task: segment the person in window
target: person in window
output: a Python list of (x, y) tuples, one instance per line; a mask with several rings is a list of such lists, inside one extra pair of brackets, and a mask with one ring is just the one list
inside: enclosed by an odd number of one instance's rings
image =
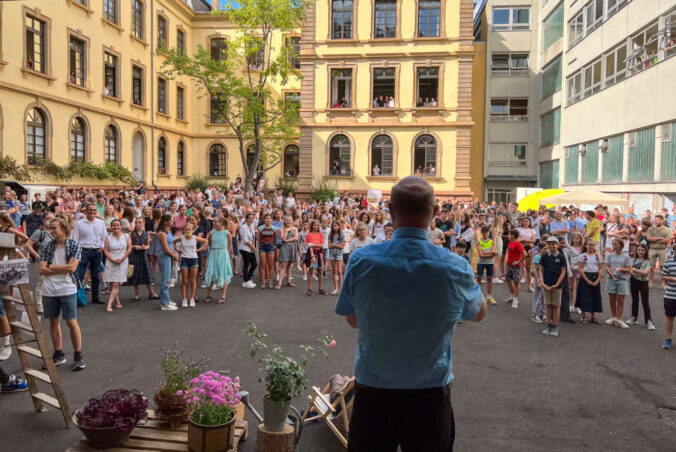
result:
[(109, 86), (106, 85), (104, 88), (104, 93), (106, 96), (110, 96), (110, 90)]
[(344, 97), (341, 100), (340, 108), (347, 108), (350, 106)]
[(332, 106), (332, 108), (341, 108), (341, 104), (340, 104), (337, 99)]
[(421, 177), (422, 177), (422, 167), (420, 166), (418, 166), (415, 171), (415, 175)]
[(422, 97), (420, 97), (416, 103), (416, 106), (419, 107), (424, 107), (424, 102)]
[(437, 101), (433, 98), (431, 98), (429, 104), (430, 107), (434, 107), (434, 108), (438, 106), (438, 105)]
[(76, 73), (72, 72), (70, 74), (70, 82), (71, 84), (75, 84), (76, 83), (76, 79), (75, 74)]
[(426, 171), (428, 176), (434, 176), (436, 175), (436, 171), (435, 167), (431, 164), (429, 164)]
[(382, 107), (381, 108), (385, 106), (385, 101), (382, 95), (378, 97), (378, 107)]
[(373, 102), (373, 104), (372, 104), (374, 108), (377, 108), (379, 106), (378, 97), (379, 96), (375, 96)]
[(378, 165), (377, 164), (373, 167), (372, 174), (374, 176), (379, 176), (380, 174), (380, 169)]
[(392, 95), (389, 99), (388, 104), (388, 108), (394, 108), (395, 106), (395, 101), (393, 96)]
[(664, 48), (665, 52), (668, 51), (672, 50), (675, 46), (676, 48), (676, 39), (671, 38), (667, 46)]

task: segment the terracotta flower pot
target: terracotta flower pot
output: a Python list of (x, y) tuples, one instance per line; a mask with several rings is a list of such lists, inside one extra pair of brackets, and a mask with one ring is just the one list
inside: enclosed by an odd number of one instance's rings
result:
[(77, 421), (77, 412), (75, 412), (72, 417), (73, 422), (81, 431), (85, 436), (90, 446), (97, 448), (109, 448), (122, 445), (129, 437), (136, 425), (123, 429), (118, 427), (96, 428), (88, 428), (80, 426)]
[(156, 415), (161, 419), (169, 423), (171, 429), (177, 429), (179, 425), (186, 422), (190, 413), (190, 408), (184, 396), (170, 395), (164, 394), (159, 390), (154, 394), (154, 399), (156, 407)]
[(188, 449), (192, 452), (223, 452), (231, 449), (234, 445), (234, 440), (236, 416), (236, 410), (234, 410), (232, 419), (228, 423), (214, 426), (197, 424), (188, 417)]

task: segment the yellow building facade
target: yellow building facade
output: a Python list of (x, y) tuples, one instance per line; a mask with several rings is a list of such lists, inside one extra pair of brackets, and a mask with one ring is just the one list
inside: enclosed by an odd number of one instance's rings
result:
[[(48, 2), (0, 2), (0, 153), (29, 164), (41, 156), (62, 166), (77, 158), (99, 164), (111, 160), (129, 169), (137, 178), (164, 188), (182, 186), (190, 175), (201, 174), (215, 182), (226, 183), (245, 173), (238, 143), (224, 125), (212, 123), (210, 99), (199, 93), (190, 79), (164, 79), (160, 47), (181, 48), (192, 54), (200, 44), (215, 55), (239, 32), (234, 25), (210, 13), (210, 6), (203, 0), (55, 0)], [(287, 36), (274, 35), (271, 52), (291, 44), (300, 52), (299, 67), (304, 79), (291, 78), (284, 86), (273, 80), (272, 88), (280, 96), (301, 100), (302, 123), (298, 138), (284, 145), (282, 162), (265, 174), (269, 182), (288, 175), (298, 179), (299, 192), (309, 192), (314, 175), (336, 179), (341, 189), (362, 191), (373, 187), (387, 191), (397, 179), (416, 172), (424, 174), (439, 192), (470, 195), (470, 148), (472, 61), (472, 2), (468, 0), (430, 1), (405, 0), (341, 1), (313, 1), (301, 32)], [(338, 13), (347, 19), (347, 4), (352, 4), (353, 36), (334, 40), (331, 34), (336, 6), (343, 9)], [(340, 87), (350, 100), (350, 108), (335, 108), (331, 96)], [(382, 90), (394, 98), (394, 107), (374, 107), (373, 98)], [(416, 106), (416, 97), (434, 97), (435, 105)], [(70, 185), (102, 185), (106, 182), (73, 179)]]

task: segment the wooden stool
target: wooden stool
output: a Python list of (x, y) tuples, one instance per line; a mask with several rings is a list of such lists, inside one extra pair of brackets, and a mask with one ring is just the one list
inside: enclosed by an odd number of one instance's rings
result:
[(255, 448), (256, 452), (293, 452), (294, 448), (294, 430), (292, 426), (286, 424), (282, 431), (278, 432), (267, 431), (261, 423), (257, 430), (256, 446)]

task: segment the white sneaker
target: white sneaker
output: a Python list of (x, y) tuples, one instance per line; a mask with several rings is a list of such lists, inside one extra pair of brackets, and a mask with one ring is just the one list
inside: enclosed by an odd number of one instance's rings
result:
[(249, 286), (247, 287), (252, 289), (257, 287), (256, 283), (253, 282), (253, 280), (251, 280), (248, 282)]
[(652, 321), (650, 320), (648, 320), (647, 325), (647, 329), (650, 331), (655, 331), (655, 327)]
[(244, 288), (248, 288), (249, 286), (248, 287), (248, 282), (242, 282), (241, 286)]
[(575, 310), (578, 315), (581, 315), (582, 313), (581, 309), (578, 307), (576, 307)]
[(626, 321), (626, 324), (630, 325), (634, 325), (635, 324), (637, 319), (634, 317), (632, 317)]
[(170, 305), (176, 307), (177, 307), (177, 304), (175, 302), (171, 301), (170, 300)]
[(575, 308), (572, 306), (570, 306), (569, 309), (569, 313), (571, 313), (575, 312)]
[(11, 346), (4, 346), (0, 347), (0, 361), (3, 361), (9, 359), (12, 353), (12, 351)]
[(540, 316), (532, 316), (532, 321), (537, 324), (540, 324), (544, 322)]
[(303, 276), (303, 281), (307, 281), (307, 276), (305, 273)]
[(517, 309), (518, 307), (518, 302), (517, 300), (513, 300), (511, 306), (512, 308)]
[(494, 278), (493, 281), (494, 283), (501, 284), (505, 282), (503, 281), (499, 278)]
[(318, 279), (317, 275), (313, 275), (313, 280), (318, 280)]
[(617, 319), (616, 317), (612, 317), (608, 319), (604, 322), (607, 325), (611, 325), (616, 324)]
[(196, 304), (195, 303), (195, 299), (191, 298), (189, 302), (189, 307), (191, 308), (195, 308)]
[(275, 282), (279, 281), (279, 276), (277, 273), (274, 278)]
[(513, 296), (512, 296), (508, 297), (508, 298), (504, 300), (507, 303), (509, 303), (513, 301)]
[(174, 311), (178, 309), (177, 306), (171, 304), (166, 306), (161, 306), (161, 311)]
[(338, 289), (334, 289), (331, 293), (331, 295), (337, 295), (339, 293)]
[(188, 306), (188, 301), (187, 299), (183, 299), (182, 302), (181, 307), (183, 308), (187, 308)]
[(624, 329), (628, 329), (630, 327), (621, 319), (616, 319), (615, 325), (619, 327)]

